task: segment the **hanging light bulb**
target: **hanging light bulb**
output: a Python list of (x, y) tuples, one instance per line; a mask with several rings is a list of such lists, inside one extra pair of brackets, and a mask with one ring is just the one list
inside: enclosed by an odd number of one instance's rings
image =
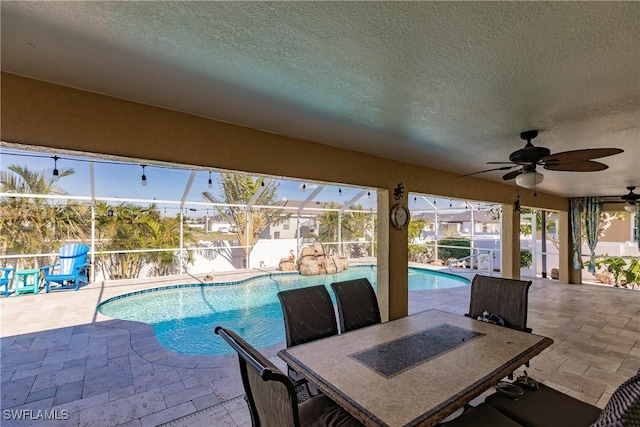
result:
[(211, 189), (213, 184), (212, 182), (211, 173), (209, 170), (208, 186), (209, 189)]
[(450, 204), (449, 205), (451, 209), (452, 206), (452, 201), (450, 198)]
[(414, 204), (418, 203), (417, 202), (417, 197), (414, 197)]
[(302, 187), (302, 191), (305, 192), (306, 190), (306, 184), (303, 184)]
[(369, 191), (368, 190), (367, 195), (368, 199), (371, 199), (371, 192)]
[(141, 165), (142, 169), (141, 184), (142, 186), (146, 186), (147, 184), (147, 179), (145, 173), (145, 167), (148, 165), (143, 164)]
[(54, 182), (58, 182), (60, 177), (59, 176), (59, 172), (57, 168), (57, 160), (60, 158), (57, 156), (53, 156), (54, 162), (53, 176), (52, 178)]
[(339, 188), (338, 192), (340, 197), (342, 196), (342, 191), (340, 187)]

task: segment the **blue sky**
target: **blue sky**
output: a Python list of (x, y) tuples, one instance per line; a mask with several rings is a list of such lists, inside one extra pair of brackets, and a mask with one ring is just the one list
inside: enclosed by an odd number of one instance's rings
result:
[[(93, 165), (96, 197), (109, 197), (181, 201), (192, 170), (149, 165), (144, 168), (147, 179), (147, 186), (141, 186), (142, 163), (99, 163), (109, 160), (97, 158)], [(74, 169), (74, 174), (60, 179), (57, 186), (70, 195), (91, 196), (89, 158), (58, 154), (57, 170)], [(0, 147), (0, 170), (6, 170), (9, 165), (27, 166), (30, 170), (52, 174), (54, 166), (53, 153), (25, 151)], [(220, 176), (218, 172), (212, 171), (211, 176), (213, 183), (212, 189), (208, 188), (209, 171), (198, 170), (187, 200), (189, 202), (203, 202), (202, 191), (209, 191), (221, 199)], [(278, 196), (293, 200), (305, 200), (314, 189), (314, 184), (309, 182), (278, 179)], [(346, 203), (362, 189), (351, 187), (332, 185), (327, 187), (314, 199), (321, 202)], [(375, 205), (375, 192), (371, 190), (372, 198), (364, 197), (357, 202), (368, 209)], [(204, 215), (205, 206), (194, 206), (198, 211), (202, 210)], [(173, 208), (177, 213), (177, 207), (167, 206), (168, 215)], [(302, 190), (302, 184), (306, 184), (306, 191)], [(342, 196), (338, 189), (342, 190)]]
[[(94, 165), (95, 189), (97, 197), (130, 198), (152, 200), (173, 200), (181, 201), (192, 170), (152, 165), (146, 166), (147, 186), (141, 186), (142, 163), (126, 162), (101, 163), (109, 160), (95, 158)], [(89, 172), (89, 157), (74, 156), (58, 154), (58, 170), (73, 169), (75, 174), (60, 179), (57, 186), (70, 195), (90, 197)], [(28, 167), (30, 170), (52, 174), (54, 166), (53, 153), (18, 150), (0, 146), (0, 170), (6, 170), (9, 165), (15, 164)], [(189, 202), (203, 202), (202, 191), (208, 191), (221, 199), (220, 177), (218, 172), (212, 171), (213, 187), (208, 189), (209, 172), (205, 170), (198, 170), (185, 206), (189, 208)], [(278, 179), (278, 196), (290, 200), (305, 200), (314, 189), (315, 183), (298, 180)], [(362, 189), (334, 184), (327, 186), (314, 200), (324, 202), (346, 203)], [(426, 196), (431, 203), (435, 202), (439, 210), (448, 211), (450, 205), (458, 212), (465, 207), (462, 201)], [(409, 194), (409, 207), (413, 212), (432, 211), (432, 207), (419, 194)], [(376, 194), (372, 189), (370, 198), (365, 196), (356, 202), (368, 210), (376, 207)], [(179, 206), (156, 203), (169, 216), (177, 214)], [(205, 206), (191, 204), (191, 209), (196, 209), (196, 213), (190, 212), (191, 217), (203, 216), (208, 211)], [(302, 190), (302, 184), (306, 184), (306, 191)], [(342, 190), (341, 196), (338, 189)]]

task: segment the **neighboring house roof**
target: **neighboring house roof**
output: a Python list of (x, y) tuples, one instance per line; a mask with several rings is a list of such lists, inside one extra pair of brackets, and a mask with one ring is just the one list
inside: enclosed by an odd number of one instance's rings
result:
[[(464, 211), (466, 212), (454, 213), (446, 213), (448, 214), (440, 213), (438, 215), (438, 222), (445, 223), (458, 223), (471, 222), (471, 211)], [(494, 219), (491, 214), (483, 211), (474, 211), (473, 216), (474, 222), (479, 223), (500, 223), (499, 219)], [(429, 212), (427, 213), (423, 213), (413, 216), (414, 219), (422, 219), (428, 222), (435, 222), (435, 213)]]

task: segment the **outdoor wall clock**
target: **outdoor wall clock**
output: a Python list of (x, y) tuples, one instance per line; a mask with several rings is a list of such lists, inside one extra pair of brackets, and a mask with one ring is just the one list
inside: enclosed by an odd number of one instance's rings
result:
[(399, 230), (405, 229), (408, 225), (410, 221), (410, 212), (408, 208), (403, 203), (398, 203), (391, 208), (390, 213), (390, 221), (393, 227)]

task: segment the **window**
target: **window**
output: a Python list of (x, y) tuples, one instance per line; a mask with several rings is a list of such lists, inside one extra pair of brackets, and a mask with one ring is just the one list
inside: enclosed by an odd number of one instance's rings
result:
[(288, 218), (284, 220), (282, 224), (283, 227), (281, 228), (284, 230), (289, 230), (290, 228), (290, 222), (289, 218)]
[(274, 239), (280, 239), (280, 233), (281, 232), (278, 231), (274, 232)]

